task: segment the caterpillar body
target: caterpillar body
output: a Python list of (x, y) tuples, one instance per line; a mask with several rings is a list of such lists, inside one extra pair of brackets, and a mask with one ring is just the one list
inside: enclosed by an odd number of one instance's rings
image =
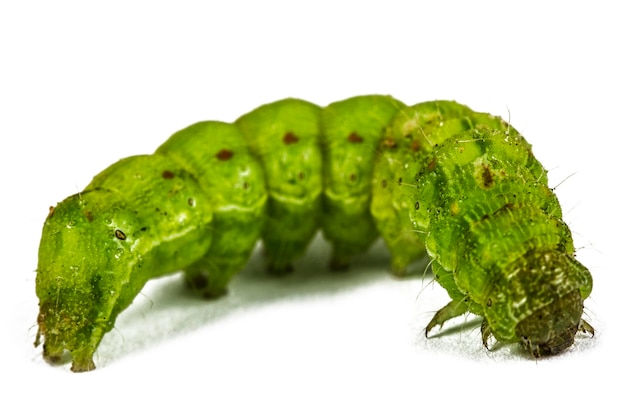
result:
[(582, 319), (583, 303), (592, 290), (591, 273), (575, 259), (571, 234), (562, 217), (559, 202), (547, 183), (546, 169), (533, 157), (529, 143), (511, 126), (500, 118), (476, 111), (452, 101), (434, 101), (408, 106), (389, 96), (372, 95), (349, 98), (323, 107), (298, 99), (286, 99), (261, 106), (231, 123), (209, 121), (196, 123), (172, 135), (154, 154), (127, 157), (105, 169), (83, 190), (52, 207), (43, 226), (36, 281), (39, 304), (37, 346), (43, 341), (43, 357), (55, 363), (69, 350), (74, 371), (94, 370), (93, 356), (101, 340), (149, 279), (182, 270), (190, 288), (208, 298), (224, 295), (230, 279), (244, 266), (259, 237), (263, 242), (270, 272), (288, 273), (294, 260), (303, 254), (319, 227), (333, 248), (331, 267), (346, 268), (353, 256), (366, 250), (381, 235), (391, 254), (392, 272), (401, 276), (412, 261), (428, 253), (436, 279), (448, 292), (452, 301), (436, 313), (426, 329), (426, 334), (451, 318), (469, 312), (483, 317), (482, 337), (485, 347), (491, 335), (499, 342), (520, 342), (534, 357), (558, 353), (571, 345), (578, 331), (593, 333), (593, 328)]

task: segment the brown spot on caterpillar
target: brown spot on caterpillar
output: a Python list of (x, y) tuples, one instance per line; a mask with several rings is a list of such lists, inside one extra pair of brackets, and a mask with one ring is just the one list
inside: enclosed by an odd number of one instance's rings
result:
[(298, 179), (302, 181), (302, 180), (306, 179), (304, 178), (306, 177), (304, 172), (299, 172), (298, 175)]
[(242, 185), (242, 187), (245, 191), (246, 190), (249, 188), (249, 184), (248, 182), (244, 182)]
[(162, 178), (167, 179), (172, 179), (176, 176), (175, 175), (172, 171), (166, 170), (162, 172)]
[(363, 138), (356, 133), (357, 132), (352, 132), (348, 137), (348, 141), (351, 143), (361, 143), (363, 142)]
[(49, 208), (49, 212), (46, 219), (50, 219), (53, 216), (55, 208), (54, 206), (50, 206)]
[(482, 171), (481, 175), (482, 179), (482, 186), (487, 189), (492, 187), (494, 183), (494, 178), (489, 166), (487, 165), (483, 165), (482, 167)]
[(435, 169), (436, 163), (436, 158), (434, 158), (428, 163), (427, 168), (429, 171), (433, 171)]
[(84, 214), (88, 221), (91, 222), (93, 221), (93, 213), (90, 211), (85, 211)]
[(381, 182), (381, 186), (382, 188), (386, 188), (388, 184), (387, 181), (387, 179), (383, 179)]
[(230, 159), (233, 157), (233, 153), (231, 150), (225, 149), (221, 149), (216, 155), (217, 159), (223, 161), (225, 161)]
[(350, 174), (349, 179), (351, 182), (355, 182), (357, 179), (357, 175), (355, 173), (351, 173), (353, 174)]
[(194, 199), (190, 197), (191, 198), (188, 198), (187, 202), (189, 206), (194, 207), (195, 207), (196, 204), (195, 199)]
[(115, 237), (120, 240), (126, 240), (126, 236), (125, 233), (118, 229), (116, 229), (115, 232)]
[(296, 143), (300, 140), (299, 139), (292, 131), (288, 132), (284, 135), (282, 140), (284, 144), (288, 145), (291, 144)]
[(410, 149), (414, 152), (418, 152), (420, 150), (421, 146), (418, 140), (413, 140), (411, 143)]

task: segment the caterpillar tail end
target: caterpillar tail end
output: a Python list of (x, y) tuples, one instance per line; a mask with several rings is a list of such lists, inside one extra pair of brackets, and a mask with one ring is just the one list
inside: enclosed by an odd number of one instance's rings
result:
[[(42, 307), (39, 316), (39, 327), (34, 344), (35, 347), (41, 346), (43, 339), (43, 350), (42, 355), (45, 361), (52, 365), (61, 365), (67, 362), (70, 356), (72, 361), (71, 371), (76, 372), (87, 372), (96, 369), (93, 359), (96, 349), (89, 344), (87, 344), (81, 348), (73, 349), (67, 349), (66, 343), (64, 342), (63, 337), (55, 336), (55, 332), (48, 330), (45, 323), (45, 318), (46, 314)], [(70, 352), (68, 357), (66, 352)]]

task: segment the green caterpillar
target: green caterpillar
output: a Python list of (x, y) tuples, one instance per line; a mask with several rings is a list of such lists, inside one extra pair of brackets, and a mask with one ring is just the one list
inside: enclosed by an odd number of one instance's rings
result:
[(287, 99), (262, 106), (231, 123), (211, 121), (196, 123), (174, 134), (151, 155), (131, 156), (104, 169), (83, 191), (52, 207), (43, 227), (36, 280), (39, 303), (37, 346), (44, 338), (43, 357), (57, 363), (67, 350), (72, 356), (72, 371), (88, 371), (95, 368), (92, 358), (104, 334), (111, 330), (119, 313), (129, 306), (148, 279), (182, 270), (191, 289), (209, 298), (223, 295), (232, 276), (244, 266), (259, 237), (263, 240), (269, 270), (278, 274), (290, 271), (293, 260), (302, 255), (319, 227), (333, 248), (331, 266), (340, 270), (348, 266), (353, 256), (366, 250), (381, 235), (390, 251), (393, 273), (403, 275), (409, 263), (428, 252), (436, 279), (448, 292), (452, 301), (436, 313), (426, 329), (426, 334), (449, 319), (470, 312), (483, 317), (482, 337), (485, 347), (490, 336), (501, 342), (520, 342), (534, 357), (558, 353), (572, 344), (577, 331), (593, 333), (593, 328), (582, 319), (583, 301), (591, 293), (592, 279), (588, 270), (575, 260), (571, 233), (563, 221), (559, 202), (547, 183), (546, 172), (523, 137), (501, 118), (478, 112), (452, 101), (435, 101), (408, 106), (388, 96), (369, 95), (351, 98), (323, 108), (299, 99)]

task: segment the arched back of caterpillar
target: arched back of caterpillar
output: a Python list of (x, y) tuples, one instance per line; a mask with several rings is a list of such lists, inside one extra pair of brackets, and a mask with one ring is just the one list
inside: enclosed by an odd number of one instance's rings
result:
[(182, 270), (191, 289), (210, 299), (225, 294), (229, 280), (245, 265), (258, 238), (263, 240), (269, 271), (287, 273), (320, 228), (333, 249), (331, 268), (343, 269), (381, 235), (391, 254), (393, 274), (403, 275), (411, 262), (428, 254), (436, 279), (448, 292), (452, 301), (436, 313), (425, 332), (467, 311), (483, 317), (482, 336), (485, 347), (490, 336), (501, 342), (519, 342), (535, 357), (557, 353), (572, 345), (577, 331), (593, 332), (593, 328), (582, 319), (583, 303), (592, 290), (591, 273), (575, 259), (571, 233), (562, 219), (560, 204), (547, 183), (545, 168), (533, 157), (529, 143), (511, 126), (501, 119), (450, 101), (434, 101), (408, 106), (390, 97), (374, 95), (350, 98), (323, 108), (303, 100), (287, 99), (261, 106), (232, 123), (209, 121), (196, 123), (172, 135), (154, 154), (124, 158), (98, 174), (83, 192), (69, 197), (51, 209), (43, 228), (35, 288), (40, 301), (36, 346), (43, 340), (43, 357), (55, 363), (69, 350), (74, 371), (94, 370), (93, 356), (104, 334), (111, 330), (119, 313), (131, 304), (148, 279)]

